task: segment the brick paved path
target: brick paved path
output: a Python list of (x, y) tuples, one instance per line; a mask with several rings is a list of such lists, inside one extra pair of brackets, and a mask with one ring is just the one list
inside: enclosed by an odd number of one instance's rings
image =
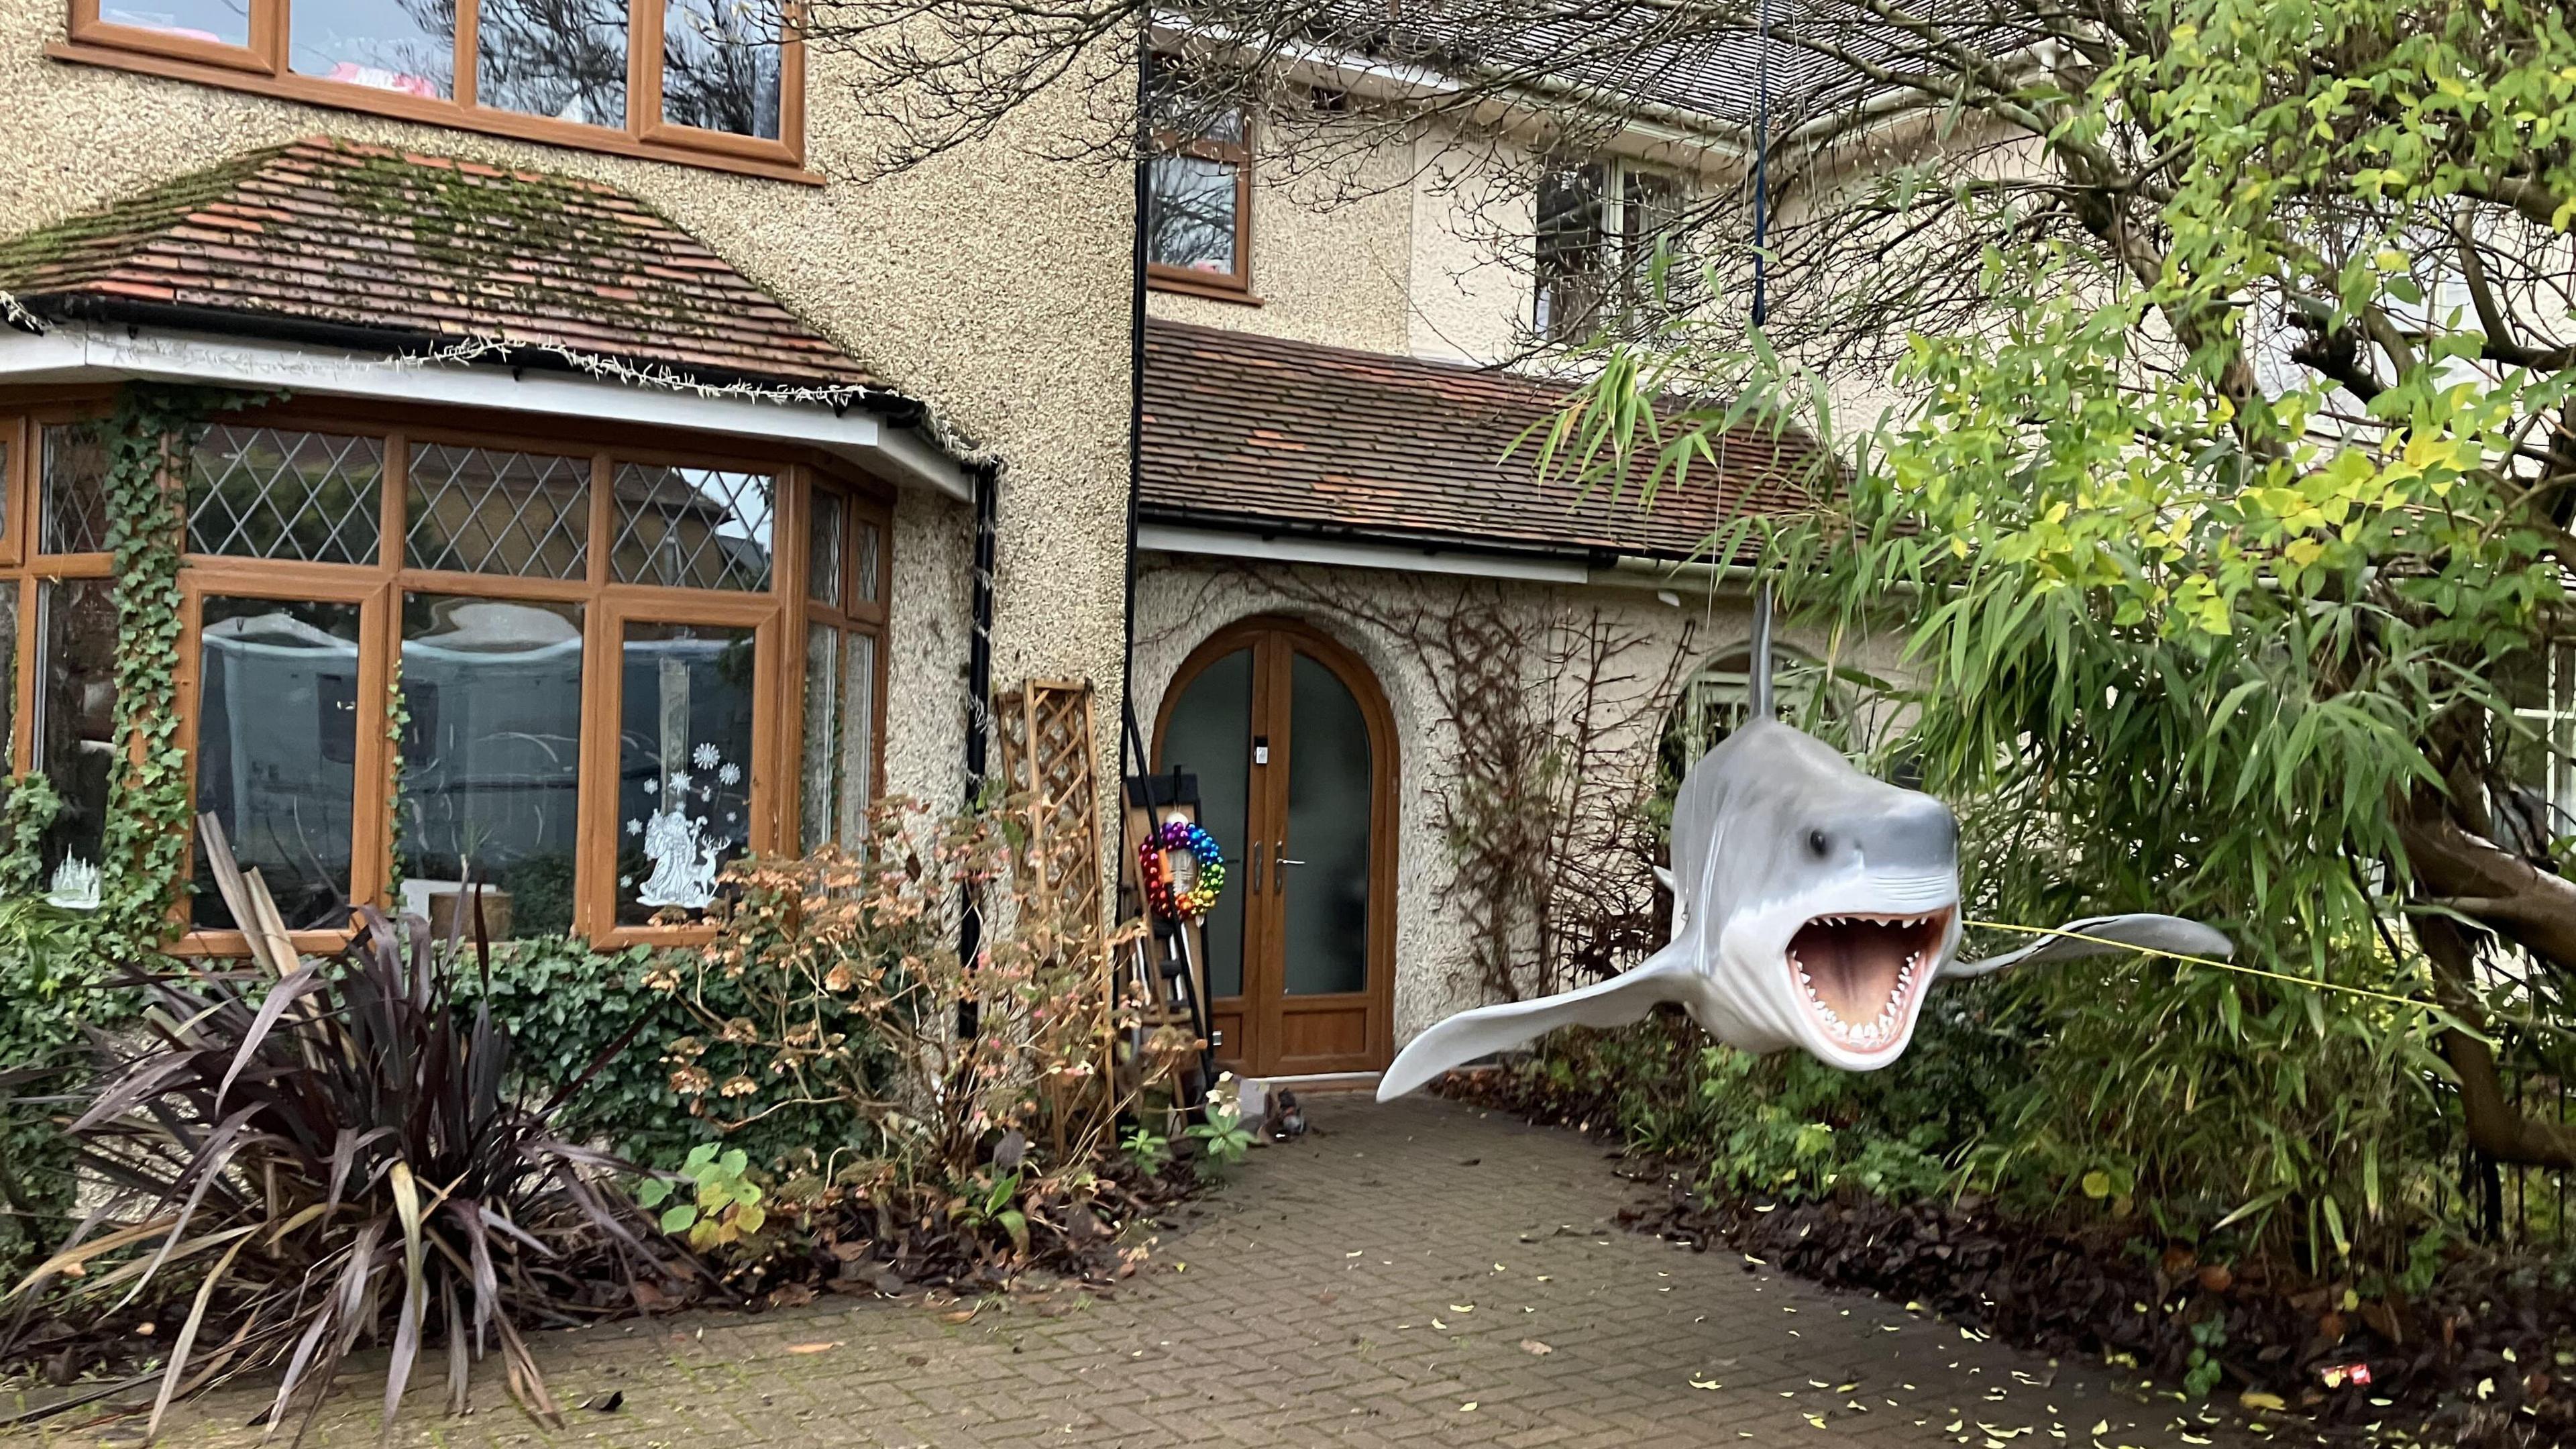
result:
[[(2247, 1439), (2188, 1418), (2170, 1395), (2151, 1404), (2110, 1392), (2101, 1372), (1967, 1340), (1954, 1325), (1756, 1271), (1724, 1249), (1698, 1254), (1611, 1226), (1610, 1215), (1637, 1196), (1581, 1138), (1418, 1097), (1386, 1108), (1329, 1096), (1309, 1103), (1315, 1131), (1301, 1143), (1257, 1152), (1240, 1180), (1109, 1301), (1017, 1302), (964, 1313), (846, 1300), (757, 1317), (708, 1316), (548, 1335), (539, 1350), (555, 1394), (567, 1405), (622, 1389), (618, 1413), (573, 1412), (566, 1432), (544, 1432), (506, 1401), (495, 1369), (477, 1375), (477, 1415), (441, 1419), (433, 1383), (414, 1401), (401, 1441), (446, 1446), (600, 1445), (628, 1449), (729, 1449), (733, 1446), (1241, 1445), (1770, 1446), (1970, 1446), (1974, 1449), (2240, 1444)], [(187, 1411), (178, 1445), (250, 1445), (255, 1398), (232, 1392)], [(361, 1389), (327, 1412), (315, 1444), (370, 1444), (375, 1424)], [(97, 1430), (48, 1442), (98, 1444)]]

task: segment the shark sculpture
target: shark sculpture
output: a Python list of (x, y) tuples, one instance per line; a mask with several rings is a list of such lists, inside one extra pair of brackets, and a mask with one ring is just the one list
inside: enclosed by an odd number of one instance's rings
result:
[(1772, 718), (1768, 593), (1756, 607), (1750, 720), (1692, 766), (1674, 803), (1671, 871), (1659, 873), (1675, 898), (1673, 940), (1633, 970), (1574, 992), (1459, 1012), (1415, 1037), (1383, 1075), (1377, 1097), (1391, 1100), (1468, 1061), (1518, 1046), (1562, 1026), (1614, 1027), (1644, 1018), (1658, 1003), (1675, 1002), (1718, 1041), (1762, 1055), (1794, 1046), (1843, 1071), (1869, 1071), (1895, 1062), (1909, 1042), (1929, 989), (1938, 978), (1976, 976), (2008, 966), (2145, 949), (2208, 956), (2232, 955), (2232, 941), (2205, 924), (2169, 915), (2129, 914), (2074, 920), (2032, 946), (1969, 962), (1955, 959), (1961, 933), (1956, 817), (1935, 797), (1871, 778), (1822, 741)]

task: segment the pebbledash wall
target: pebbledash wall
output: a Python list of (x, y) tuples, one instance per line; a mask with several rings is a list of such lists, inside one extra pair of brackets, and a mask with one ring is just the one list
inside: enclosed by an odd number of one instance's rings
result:
[[(9, 118), (10, 164), (0, 168), (0, 236), (24, 232), (263, 146), (320, 134), (599, 180), (632, 194), (693, 233), (894, 386), (933, 405), (956, 430), (1002, 460), (994, 653), (997, 685), (1028, 676), (1089, 678), (1103, 691), (1101, 719), (1116, 719), (1122, 637), (1132, 191), (1125, 177), (1042, 159), (1044, 145), (1090, 120), (1077, 96), (1041, 97), (999, 135), (888, 179), (859, 181), (876, 137), (843, 98), (843, 63), (825, 51), (808, 57), (806, 166), (832, 179), (819, 186), (504, 139), (54, 60), (42, 53), (67, 33), (67, 0), (0, 0), (0, 115)], [(911, 487), (898, 495), (890, 598), (886, 786), (946, 809), (961, 799), (972, 519), (967, 506)], [(1114, 772), (1116, 738), (1103, 731), (1101, 778)]]
[[(1139, 555), (1139, 622), (1132, 682), (1139, 718), (1151, 724), (1185, 656), (1209, 635), (1240, 618), (1280, 614), (1311, 625), (1353, 650), (1376, 676), (1394, 717), (1399, 752), (1394, 1036), (1398, 1045), (1453, 1011), (1483, 1003), (1485, 994), (1473, 974), (1464, 924), (1442, 901), (1456, 872), (1436, 824), (1435, 799), (1459, 744), (1422, 657), (1369, 619), (1416, 601), (1415, 576), (1385, 569), (1225, 562), (1148, 551)], [(1612, 626), (1639, 636), (1630, 694), (1653, 688), (1664, 664), (1687, 646), (1682, 673), (1741, 649), (1751, 636), (1750, 606), (1739, 594), (1665, 591), (1648, 584), (1562, 584), (1504, 581), (1495, 583), (1505, 608), (1600, 610)], [(1896, 664), (1889, 641), (1875, 641), (1862, 651), (1845, 650), (1839, 663), (1886, 678)], [(1827, 640), (1784, 632), (1778, 642), (1819, 658), (1829, 652)], [(1351, 601), (1346, 609), (1315, 602), (1327, 598)]]

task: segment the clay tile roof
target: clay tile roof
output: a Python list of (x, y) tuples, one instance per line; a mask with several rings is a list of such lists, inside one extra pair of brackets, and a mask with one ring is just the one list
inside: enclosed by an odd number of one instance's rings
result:
[(1554, 415), (1565, 388), (1499, 371), (1286, 341), (1235, 331), (1153, 320), (1147, 323), (1140, 510), (1153, 521), (1524, 553), (1689, 558), (1725, 520), (1790, 508), (1802, 501), (1818, 455), (1806, 440), (1746, 431), (1729, 435), (1715, 483), (1696, 472), (1685, 489), (1662, 488), (1647, 507), (1633, 489), (1618, 497), (1537, 476), (1531, 427)]
[(293, 337), (381, 333), (390, 352), (467, 339), (655, 364), (708, 381), (750, 379), (845, 388), (876, 387), (877, 378), (694, 237), (625, 193), (598, 183), (324, 138), (255, 151), (84, 216), (0, 242), (0, 287), (40, 316), (187, 317), (194, 327)]

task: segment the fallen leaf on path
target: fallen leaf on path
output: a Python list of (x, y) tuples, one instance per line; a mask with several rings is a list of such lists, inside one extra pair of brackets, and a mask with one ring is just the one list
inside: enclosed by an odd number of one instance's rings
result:
[(827, 1352), (843, 1345), (843, 1341), (818, 1342), (792, 1344), (785, 1351), (793, 1355), (811, 1355)]
[(1521, 1350), (1534, 1356), (1544, 1356), (1554, 1351), (1551, 1345), (1535, 1339), (1525, 1338), (1518, 1343)]

